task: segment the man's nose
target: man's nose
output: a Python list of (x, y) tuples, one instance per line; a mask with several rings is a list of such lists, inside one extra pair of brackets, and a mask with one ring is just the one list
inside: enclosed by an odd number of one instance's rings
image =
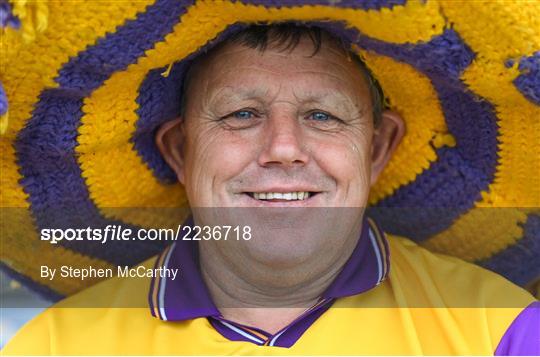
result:
[(304, 165), (308, 162), (309, 156), (306, 150), (303, 129), (297, 117), (294, 113), (281, 112), (279, 113), (274, 113), (268, 118), (268, 122), (265, 129), (263, 143), (264, 147), (259, 157), (259, 165), (264, 166), (280, 165), (287, 166), (300, 166)]

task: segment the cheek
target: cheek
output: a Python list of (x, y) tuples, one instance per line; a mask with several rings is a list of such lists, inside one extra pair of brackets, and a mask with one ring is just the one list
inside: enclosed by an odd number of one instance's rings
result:
[(371, 142), (365, 135), (357, 134), (355, 135), (343, 135), (338, 138), (328, 138), (328, 140), (318, 140), (314, 146), (313, 156), (319, 167), (335, 180), (338, 189), (348, 196), (344, 197), (349, 200), (357, 198), (362, 200), (369, 190), (370, 184), (371, 162)]
[[(220, 130), (208, 130), (204, 131), (200, 131), (195, 135), (191, 135), (186, 148), (186, 190), (190, 191), (190, 198), (200, 197), (201, 198), (205, 195), (219, 194), (224, 192), (226, 182), (240, 173), (253, 159), (250, 154), (254, 152), (254, 148), (249, 148), (249, 142), (240, 138), (236, 133)], [(206, 196), (205, 200), (210, 199)]]

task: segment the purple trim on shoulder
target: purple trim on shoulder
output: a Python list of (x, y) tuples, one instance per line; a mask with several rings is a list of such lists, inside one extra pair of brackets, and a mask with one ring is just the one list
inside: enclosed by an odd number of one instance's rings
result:
[(540, 356), (540, 301), (536, 301), (531, 304), (522, 311), (512, 323), (504, 335), (494, 353), (495, 356), (505, 356), (509, 355), (522, 356)]

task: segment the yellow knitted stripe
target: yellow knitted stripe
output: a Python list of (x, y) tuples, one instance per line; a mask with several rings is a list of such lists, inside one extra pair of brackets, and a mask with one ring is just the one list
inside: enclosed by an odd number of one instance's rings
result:
[(483, 61), (490, 59), (498, 61), (510, 58), (518, 58), (524, 55), (529, 55), (540, 49), (540, 18), (538, 14), (540, 10), (540, 2), (536, 1), (506, 0), (476, 1), (440, 1), (440, 6), (449, 23), (453, 23), (453, 27), (477, 55), (477, 59)]
[[(482, 193), (482, 200), (476, 204), (477, 208), (460, 217), (450, 229), (432, 238), (424, 244), (429, 248), (460, 256), (471, 261), (490, 257), (522, 238), (523, 233), (519, 223), (524, 223), (526, 219), (525, 214), (531, 209), (490, 209), (482, 207), (540, 207), (540, 139), (540, 108), (522, 96), (511, 82), (520, 74), (516, 67), (506, 68), (504, 64), (507, 59), (530, 55), (536, 50), (540, 49), (540, 31), (531, 31), (540, 28), (540, 19), (537, 15), (540, 11), (540, 3), (513, 3), (509, 1), (500, 2), (442, 2), (444, 11), (460, 35), (477, 55), (476, 59), (463, 74), (462, 78), (472, 91), (492, 102), (497, 110), (499, 130), (499, 163), (494, 180), (486, 191)], [(497, 222), (496, 228), (493, 222)]]
[[(96, 205), (101, 208), (112, 207), (175, 207), (186, 203), (185, 196), (180, 185), (169, 186), (161, 184), (153, 175), (129, 142), (130, 137), (136, 129), (135, 125), (138, 118), (136, 112), (138, 105), (136, 101), (139, 87), (148, 70), (137, 65), (130, 65), (126, 71), (116, 73), (84, 101), (82, 124), (79, 130), (80, 135), (78, 139), (80, 145), (76, 149), (79, 154), (79, 161), (83, 176), (89, 189), (91, 197)], [(107, 115), (113, 111), (114, 116)]]
[(263, 6), (244, 5), (240, 3), (216, 2), (208, 1), (204, 4), (200, 4), (200, 8), (206, 7), (210, 10), (228, 19), (222, 19), (229, 22), (234, 20), (245, 21), (280, 21), (293, 20), (306, 21), (329, 20), (343, 21), (352, 27), (355, 27), (368, 36), (392, 43), (401, 43), (427, 41), (434, 36), (442, 33), (445, 23), (444, 17), (440, 13), (438, 3), (431, 1), (426, 2), (415, 0), (410, 0), (403, 6), (395, 6), (391, 9), (385, 8), (378, 11), (371, 10), (349, 9), (316, 5), (276, 8), (267, 8)]
[[(57, 86), (53, 80), (61, 66), (81, 50), (94, 43), (96, 39), (112, 31), (128, 19), (135, 17), (136, 13), (144, 9), (149, 2), (139, 1), (106, 3), (93, 1), (85, 2), (77, 2), (74, 7), (54, 1), (49, 4), (49, 24), (45, 31), (37, 35), (32, 42), (25, 43), (15, 31), (9, 29), (3, 34), (0, 48), (1, 70), (0, 78), (5, 88), (10, 105), (9, 110), (10, 122), (4, 137), (0, 141), (0, 203), (3, 218), (7, 217), (13, 212), (26, 210), (25, 215), (18, 214), (19, 218), (1, 219), (2, 245), (10, 249), (1, 249), (1, 260), (17, 271), (39, 282), (44, 282), (39, 276), (39, 265), (44, 264), (55, 267), (59, 262), (76, 267), (89, 265), (107, 267), (107, 263), (84, 256), (80, 256), (61, 248), (39, 241), (30, 213), (26, 194), (18, 183), (21, 178), (16, 163), (15, 151), (12, 144), (17, 134), (25, 125), (38, 98), (37, 97), (43, 89)], [(61, 293), (69, 294), (82, 287), (63, 279), (55, 279), (50, 286)]]
[[(136, 127), (138, 105), (136, 101), (139, 87), (148, 70), (135, 64), (128, 67), (126, 71), (116, 73), (90, 96), (84, 100), (82, 121), (79, 130), (79, 145), (76, 149), (81, 170), (91, 197), (103, 216), (122, 220), (124, 222), (144, 227), (172, 227), (185, 217), (179, 217), (171, 207), (187, 206), (187, 200), (182, 185), (164, 185), (159, 182), (135, 150), (129, 140)], [(112, 111), (115, 115), (109, 116)]]
[(497, 109), (499, 121), (499, 162), (493, 183), (489, 187), (488, 192), (482, 193), (483, 201), (478, 204), (484, 207), (536, 207), (540, 206), (540, 147), (540, 113), (540, 107), (527, 100), (514, 86), (511, 82), (518, 74), (515, 68), (506, 69), (503, 64), (477, 61), (463, 75), (463, 79), (473, 91), (488, 99)]
[[(379, 81), (391, 103), (392, 109), (401, 114), (406, 123), (406, 134), (387, 166), (370, 192), (370, 205), (390, 195), (398, 188), (415, 180), (416, 176), (429, 167), (430, 163), (437, 159), (435, 148), (443, 146), (447, 137), (452, 138), (448, 131), (440, 103), (436, 92), (428, 78), (406, 63), (398, 62), (391, 58), (365, 51), (361, 51), (362, 56)], [(414, 91), (404, 91), (403, 88), (414, 88)]]
[(20, 35), (25, 43), (29, 43), (35, 39), (37, 34), (45, 30), (48, 24), (48, 0), (12, 0), (13, 4), (13, 14), (17, 16), (21, 21)]
[[(128, 67), (126, 71), (116, 73), (88, 98), (84, 102), (82, 125), (79, 129), (78, 145), (79, 161), (92, 199), (105, 215), (107, 207), (172, 207), (186, 204), (185, 195), (179, 186), (164, 186), (159, 183), (129, 143), (129, 139), (135, 130), (138, 89), (149, 70), (165, 66), (194, 52), (234, 22), (279, 21), (290, 19), (315, 20), (326, 18), (347, 20), (368, 35), (395, 42), (415, 42), (426, 39), (441, 32), (443, 21), (432, 4), (425, 6), (413, 0), (403, 7), (397, 6), (391, 11), (380, 12), (343, 9), (320, 6), (305, 6), (292, 8), (270, 9), (260, 6), (245, 5), (240, 3), (201, 1), (192, 6), (163, 42), (159, 43), (135, 64)], [(130, 215), (115, 213), (114, 217), (145, 226), (159, 217), (140, 217), (132, 211)], [(391, 31), (392, 26), (399, 26), (411, 31)], [(114, 117), (110, 116), (111, 111), (115, 113)], [(100, 133), (99, 139), (94, 133)]]
[(464, 214), (448, 229), (436, 235), (425, 242), (422, 245), (430, 250), (456, 256), (468, 261), (475, 261), (485, 259), (505, 249), (523, 237), (523, 229), (517, 224), (522, 224), (526, 222), (528, 213), (532, 211), (529, 209), (507, 208), (481, 208), (477, 207)]
[(530, 55), (540, 49), (540, 19), (537, 15), (540, 11), (540, 2), (516, 3), (505, 1), (487, 3), (467, 2), (459, 6), (444, 2), (444, 10), (454, 24), (455, 28), (477, 54), (477, 58), (461, 77), (471, 90), (493, 103), (497, 111), (499, 130), (499, 164), (494, 182), (490, 186), (488, 192), (483, 194), (483, 201), (479, 206), (512, 207), (540, 207), (540, 161), (540, 120), (540, 107), (527, 100), (515, 87), (512, 82), (519, 74), (516, 66), (507, 69), (504, 64), (507, 59)]

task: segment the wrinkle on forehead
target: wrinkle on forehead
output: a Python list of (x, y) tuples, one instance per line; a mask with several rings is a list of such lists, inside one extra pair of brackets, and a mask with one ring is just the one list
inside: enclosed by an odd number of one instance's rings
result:
[[(364, 75), (354, 62), (349, 57), (344, 54), (335, 52), (331, 55), (326, 51), (327, 47), (322, 46), (320, 51), (316, 55), (312, 56), (306, 54), (305, 48), (298, 47), (293, 52), (289, 53), (278, 52), (268, 49), (263, 52), (239, 45), (234, 45), (239, 47), (226, 52), (220, 52), (211, 56), (208, 61), (205, 61), (205, 70), (214, 75), (223, 76), (229, 74), (233, 74), (240, 69), (249, 71), (252, 70), (278, 76), (289, 75), (292, 69), (296, 74), (323, 74), (333, 77), (337, 80), (341, 81), (353, 77), (361, 79), (365, 82)], [(287, 62), (287, 69), (275, 64), (283, 62)]]
[[(324, 40), (319, 51), (313, 56), (313, 45), (309, 39), (303, 38), (294, 50), (277, 50), (269, 45), (264, 51), (229, 42), (198, 62), (194, 71), (197, 84), (189, 87), (191, 97), (193, 88), (205, 97), (203, 101), (207, 103), (217, 100), (221, 101), (246, 100), (268, 101), (286, 89), (292, 100), (303, 102), (319, 102), (333, 98), (346, 105), (348, 109), (363, 112), (372, 106), (367, 82), (361, 70), (341, 48)], [(313, 82), (312, 89), (307, 85), (301, 90), (295, 90), (296, 81)], [(316, 82), (317, 77), (321, 78), (321, 88)], [(241, 77), (244, 83), (239, 83), (239, 73), (243, 73)], [(275, 87), (279, 82), (279, 90)]]

